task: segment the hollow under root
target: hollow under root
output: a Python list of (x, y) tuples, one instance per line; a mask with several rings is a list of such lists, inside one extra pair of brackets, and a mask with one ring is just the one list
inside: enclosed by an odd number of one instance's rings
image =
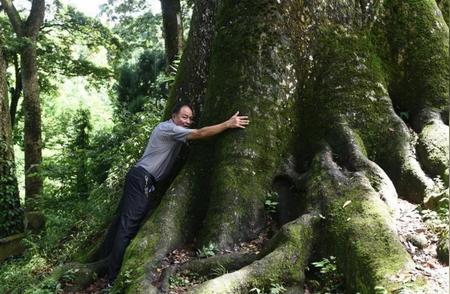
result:
[(284, 225), (271, 241), (269, 248), (276, 248), (260, 259), (238, 270), (207, 281), (189, 291), (198, 294), (203, 293), (208, 294), (219, 293), (223, 294), (228, 293), (246, 293), (253, 288), (264, 288), (274, 281), (282, 281), (289, 284), (302, 284), (304, 280), (304, 270), (309, 260), (313, 242), (316, 234), (316, 227), (320, 219), (315, 213), (309, 213), (302, 216), (295, 220)]

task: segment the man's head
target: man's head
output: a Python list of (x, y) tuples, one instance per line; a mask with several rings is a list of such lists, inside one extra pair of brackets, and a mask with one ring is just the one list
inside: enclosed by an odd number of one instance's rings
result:
[(172, 110), (172, 119), (176, 125), (181, 126), (188, 128), (192, 124), (193, 118), (193, 113), (192, 108), (189, 104), (185, 103), (177, 103)]

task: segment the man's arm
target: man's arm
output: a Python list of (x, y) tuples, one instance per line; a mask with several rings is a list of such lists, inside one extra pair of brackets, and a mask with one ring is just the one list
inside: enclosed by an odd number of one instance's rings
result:
[(248, 116), (239, 116), (239, 110), (230, 118), (228, 120), (216, 125), (208, 126), (198, 129), (193, 129), (191, 133), (188, 134), (187, 139), (190, 140), (202, 139), (216, 135), (230, 128), (245, 128), (249, 123)]

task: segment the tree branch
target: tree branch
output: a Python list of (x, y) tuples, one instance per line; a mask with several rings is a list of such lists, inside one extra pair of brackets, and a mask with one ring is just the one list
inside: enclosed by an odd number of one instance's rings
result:
[(0, 0), (3, 7), (12, 25), (14, 30), (17, 35), (22, 35), (22, 21), (18, 12), (11, 0)]
[(32, 2), (32, 6), (30, 14), (26, 21), (26, 34), (29, 36), (36, 36), (39, 31), (41, 25), (43, 21), (45, 13), (45, 0), (33, 0)]

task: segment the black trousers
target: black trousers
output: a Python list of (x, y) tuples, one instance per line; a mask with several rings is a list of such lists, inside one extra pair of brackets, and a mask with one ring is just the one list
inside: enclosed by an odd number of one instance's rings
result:
[(118, 209), (118, 215), (110, 227), (105, 240), (111, 240), (107, 250), (109, 252), (108, 281), (111, 283), (116, 279), (121, 267), (124, 254), (127, 247), (132, 239), (137, 233), (141, 223), (148, 213), (154, 201), (155, 182), (154, 177), (141, 167), (133, 167), (127, 174), (122, 197)]

